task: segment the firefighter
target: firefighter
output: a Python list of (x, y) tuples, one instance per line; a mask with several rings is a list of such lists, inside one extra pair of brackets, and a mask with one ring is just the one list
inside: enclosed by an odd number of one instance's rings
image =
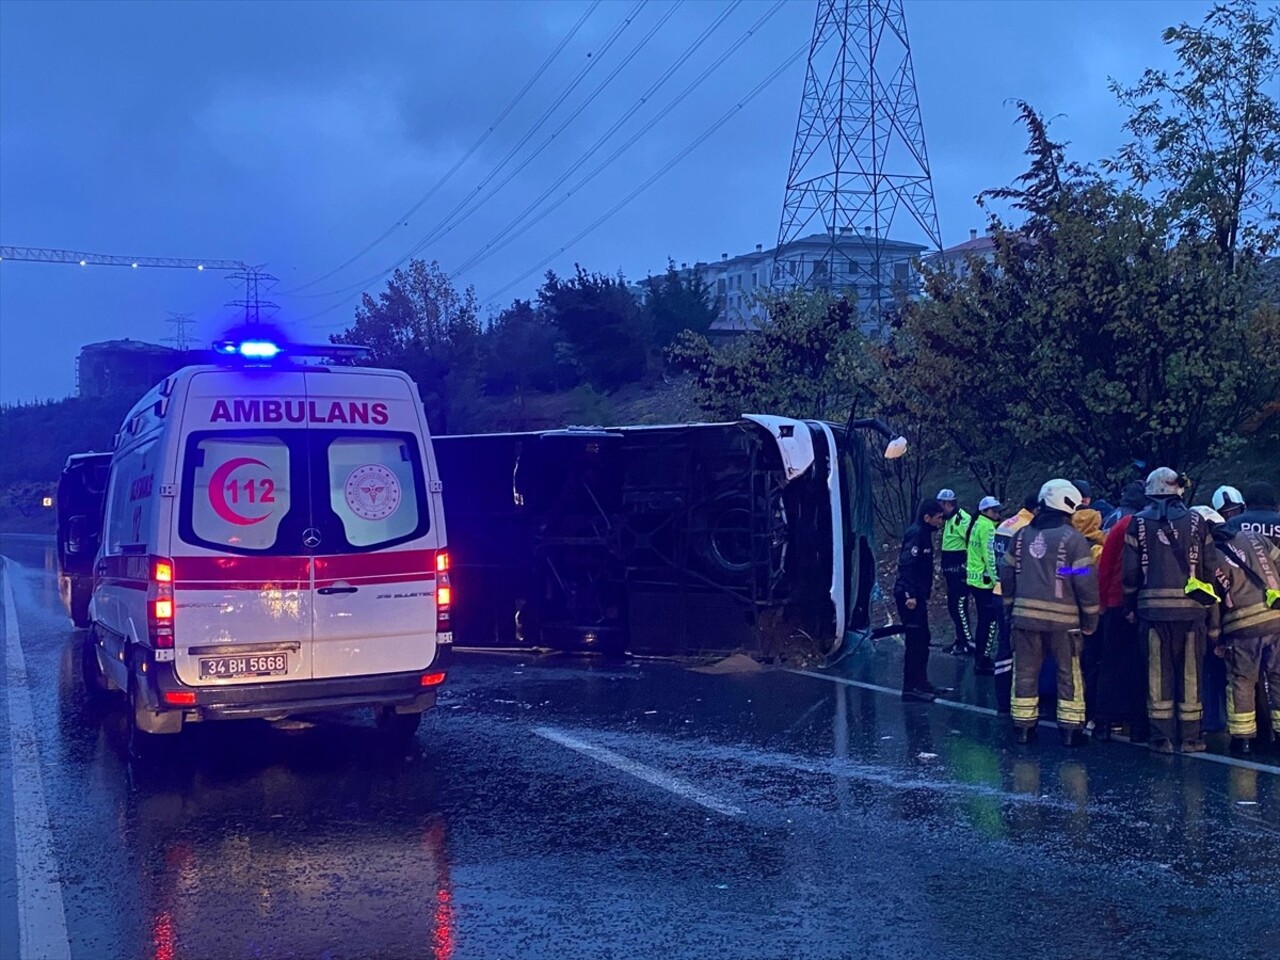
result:
[(1039, 493), (1039, 509), (1034, 519), (1015, 534), (1001, 569), (1002, 596), (1011, 616), (1014, 684), (1011, 711), (1019, 744), (1034, 741), (1039, 720), (1039, 677), (1046, 654), (1054, 657), (1057, 670), (1057, 720), (1064, 746), (1084, 746), (1085, 696), (1080, 660), (1084, 635), (1096, 631), (1099, 617), (1098, 586), (1089, 542), (1071, 525), (1071, 518), (1083, 499), (1074, 485), (1065, 479), (1054, 479), (1044, 484)]
[(969, 593), (966, 583), (967, 543), (972, 520), (969, 513), (960, 508), (954, 490), (944, 487), (935, 498), (942, 504), (944, 515), (941, 542), (941, 567), (947, 591), (947, 608), (955, 629), (955, 641), (946, 651), (959, 655), (967, 653), (972, 645), (972, 629), (970, 624), (968, 608)]
[(994, 591), (999, 576), (992, 543), (997, 524), (1000, 520), (1001, 503), (996, 497), (986, 496), (981, 500), (968, 537), (966, 568), (967, 584), (974, 598), (977, 616), (977, 625), (974, 636), (975, 674), (994, 675), (994, 662), (992, 657), (996, 650), (996, 631), (999, 615), (999, 600)]
[[(1002, 600), (1002, 587), (998, 579), (995, 589), (997, 621), (997, 642), (994, 664), (996, 710), (999, 716), (1006, 716), (1010, 714), (1011, 700), (1013, 658), (1010, 632), (1011, 628), (1010, 618)], [(1039, 495), (1032, 495), (1027, 497), (1018, 513), (998, 525), (992, 539), (992, 544), (997, 573), (1003, 569), (1003, 562), (1014, 535), (1034, 518), (1039, 506)]]
[(1148, 685), (1147, 698), (1151, 749), (1162, 754), (1173, 754), (1175, 735), (1180, 721), (1182, 752), (1202, 752), (1206, 749), (1202, 734), (1203, 707), (1200, 688), (1201, 663), (1205, 653), (1208, 628), (1208, 609), (1218, 603), (1218, 594), (1208, 579), (1214, 571), (1212, 543), (1204, 519), (1187, 508), (1182, 497), (1188, 481), (1168, 467), (1152, 470), (1144, 486), (1150, 505), (1134, 516), (1126, 533), (1121, 565), (1125, 614), (1130, 623), (1137, 623), (1140, 642), (1145, 646)]
[(1265, 673), (1273, 732), (1280, 738), (1280, 549), (1259, 533), (1247, 530), (1231, 533), (1223, 516), (1211, 508), (1196, 507), (1209, 523), (1218, 556), (1217, 579), (1225, 594), (1221, 611), (1221, 643), (1215, 650), (1226, 662), (1228, 676), (1227, 697), (1227, 717), (1232, 751), (1238, 755), (1251, 755), (1258, 732), (1255, 691), (1260, 675)]
[(905, 645), (902, 699), (908, 701), (932, 702), (938, 694), (948, 692), (929, 684), (927, 673), (930, 639), (927, 610), (934, 575), (933, 560), (933, 532), (944, 524), (943, 505), (936, 499), (926, 499), (919, 505), (915, 522), (908, 527), (903, 537), (894, 592), (899, 618), (905, 629)]

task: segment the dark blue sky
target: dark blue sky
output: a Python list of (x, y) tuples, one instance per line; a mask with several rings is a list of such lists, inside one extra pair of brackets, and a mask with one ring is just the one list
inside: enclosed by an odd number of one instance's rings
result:
[[(280, 280), (278, 318), (302, 338), (317, 339), (347, 323), (358, 294), (306, 297), (284, 294), (342, 263), (386, 230), (466, 152), (588, 8), (588, 2), (62, 3), (4, 0), (0, 4), (0, 243), (141, 256), (230, 258), (265, 264)], [(907, 17), (944, 242), (953, 244), (984, 223), (972, 197), (1022, 171), (1024, 139), (1006, 99), (1023, 97), (1057, 119), (1053, 129), (1081, 160), (1105, 156), (1121, 141), (1122, 116), (1106, 87), (1108, 75), (1131, 81), (1148, 65), (1168, 65), (1160, 31), (1182, 19), (1199, 20), (1208, 3), (906, 0)], [(651, 0), (607, 52), (598, 52), (635, 1), (603, 2), (518, 107), (434, 197), (365, 257), (304, 293), (341, 291), (393, 264), (479, 186), (589, 58), (600, 57), (582, 84), (525, 149), (530, 152), (670, 12), (670, 17), (594, 102), (499, 194), (422, 253), (452, 271), (487, 244), (595, 141), (723, 10), (728, 0)], [(743, 252), (776, 239), (804, 69), (803, 58), (650, 191), (552, 262), (643, 276), (665, 264)], [(74, 390), (74, 356), (82, 343), (114, 338), (161, 339), (169, 311), (191, 312), (205, 340), (226, 323), (236, 291), (218, 274), (6, 263), (0, 264), (0, 401), (62, 396)], [(462, 275), (484, 301), (550, 255), (693, 140), (810, 37), (815, 4), (798, 0), (783, 7), (753, 38), (618, 162), (500, 253)], [(739, 5), (701, 49), (589, 165), (599, 162), (745, 32), (771, 5), (755, 0)], [(535, 275), (502, 296), (532, 295)]]

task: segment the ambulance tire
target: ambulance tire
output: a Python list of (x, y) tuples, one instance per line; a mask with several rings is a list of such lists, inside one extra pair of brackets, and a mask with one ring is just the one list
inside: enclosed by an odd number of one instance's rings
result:
[(180, 733), (182, 728), (182, 717), (180, 713), (166, 713), (158, 716), (148, 708), (140, 693), (136, 680), (131, 682), (128, 697), (129, 708), (128, 745), (130, 755), (137, 760), (152, 760), (173, 743), (176, 734)]
[(394, 707), (381, 707), (376, 712), (376, 719), (377, 727), (388, 740), (397, 743), (406, 743), (414, 738), (424, 716), (421, 712), (405, 713), (397, 713)]

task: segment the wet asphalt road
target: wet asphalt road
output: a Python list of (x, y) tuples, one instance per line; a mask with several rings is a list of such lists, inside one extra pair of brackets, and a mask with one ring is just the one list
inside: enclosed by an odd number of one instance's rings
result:
[[(658, 662), (599, 663), (577, 658), (492, 655), (463, 657), (408, 755), (388, 754), (369, 720), (358, 717), (285, 727), (251, 722), (191, 728), (165, 767), (139, 767), (126, 758), (121, 711), (85, 709), (73, 667), (75, 640), (57, 601), (50, 551), (42, 541), (2, 537), (27, 674), (7, 662), (0, 714), (0, 958), (17, 957), (19, 923), (51, 915), (36, 880), (43, 874), (62, 899), (63, 955), (79, 958), (746, 958), (855, 957), (1272, 958), (1280, 953), (1280, 772), (1225, 763), (1160, 758), (1120, 743), (1069, 753), (1047, 737), (1036, 750), (1017, 749), (994, 718), (957, 707), (908, 705), (867, 685), (893, 684), (898, 647), (858, 656), (839, 675), (857, 685), (783, 671), (717, 677)], [(27, 755), (34, 757), (48, 810), (47, 857), (30, 835), (32, 785)], [(933, 679), (963, 682), (957, 699), (980, 700), (958, 662), (938, 657)], [(29, 696), (38, 752), (27, 754), (19, 728)], [(45, 929), (23, 942), (58, 943)]]

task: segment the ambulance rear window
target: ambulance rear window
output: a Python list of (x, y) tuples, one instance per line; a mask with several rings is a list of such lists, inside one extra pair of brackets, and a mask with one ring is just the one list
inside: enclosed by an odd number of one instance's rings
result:
[(188, 446), (184, 472), (182, 520), (183, 539), (202, 545), (239, 552), (269, 552), (276, 546), (282, 522), (292, 507), (291, 451), (287, 441), (281, 436), (219, 433), (193, 437)]
[(329, 507), (341, 522), (347, 547), (359, 549), (385, 545), (425, 533), (427, 517), (422, 480), (423, 475), (416, 441), (410, 434), (343, 434), (329, 442), (326, 457)]

